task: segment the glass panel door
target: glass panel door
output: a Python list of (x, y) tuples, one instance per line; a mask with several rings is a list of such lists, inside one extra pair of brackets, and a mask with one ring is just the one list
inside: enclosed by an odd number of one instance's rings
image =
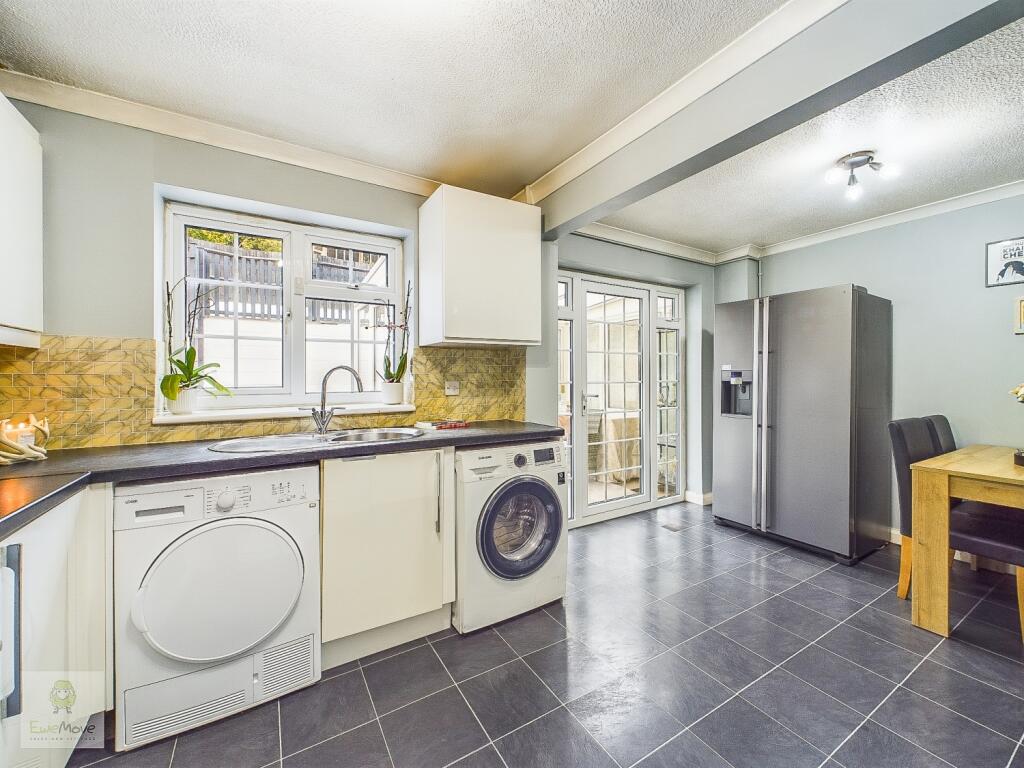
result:
[(648, 292), (597, 282), (582, 281), (585, 329), (582, 354), (576, 358), (583, 361), (581, 416), (575, 444), (586, 447), (578, 452), (575, 489), (578, 503), (578, 514), (587, 515), (607, 512), (648, 500), (650, 496), (647, 466), (647, 415), (646, 372)]
[(679, 493), (679, 458), (678, 451), (680, 439), (679, 377), (679, 330), (672, 328), (657, 328), (657, 406), (656, 429), (657, 457), (657, 498), (673, 497)]
[[(573, 448), (573, 434), (574, 424), (573, 417), (575, 393), (573, 383), (573, 345), (572, 341), (573, 329), (573, 321), (569, 319), (559, 319), (557, 336), (558, 348), (558, 399), (557, 410), (558, 426), (562, 427), (565, 433), (567, 463), (570, 469), (568, 478), (569, 488), (573, 488), (572, 479), (574, 475)], [(569, 493), (568, 519), (574, 519), (574, 493)]]

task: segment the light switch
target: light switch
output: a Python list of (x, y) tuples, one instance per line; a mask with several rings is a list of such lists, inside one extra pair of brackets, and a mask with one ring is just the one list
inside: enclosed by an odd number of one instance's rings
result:
[(455, 396), (460, 394), (460, 382), (456, 381), (445, 381), (445, 396)]

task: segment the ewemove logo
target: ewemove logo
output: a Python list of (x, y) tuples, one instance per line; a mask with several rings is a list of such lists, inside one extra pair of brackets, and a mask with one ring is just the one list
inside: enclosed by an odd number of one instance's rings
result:
[(77, 698), (74, 687), (70, 681), (64, 679), (55, 681), (50, 693), (50, 701), (53, 706), (53, 714), (57, 714), (63, 709), (66, 713), (70, 715)]
[(103, 716), (89, 717), (103, 709), (105, 692), (102, 672), (44, 671), (25, 671), (22, 678), (23, 708), (21, 722), (22, 746), (26, 748), (80, 747), (87, 748), (102, 748), (104, 740)]

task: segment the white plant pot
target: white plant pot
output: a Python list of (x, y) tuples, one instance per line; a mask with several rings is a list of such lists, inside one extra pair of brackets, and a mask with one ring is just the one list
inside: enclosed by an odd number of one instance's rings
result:
[(177, 415), (183, 415), (192, 413), (197, 410), (198, 402), (198, 390), (195, 389), (179, 390), (177, 399), (173, 400), (167, 399), (167, 404), (171, 413)]
[(386, 382), (382, 384), (382, 390), (383, 402), (386, 404), (400, 404), (403, 402), (404, 390), (404, 386), (402, 382)]

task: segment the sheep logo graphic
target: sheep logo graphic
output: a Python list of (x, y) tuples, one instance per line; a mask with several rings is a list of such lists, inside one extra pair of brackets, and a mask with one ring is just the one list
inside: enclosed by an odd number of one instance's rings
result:
[(62, 708), (67, 714), (71, 714), (71, 708), (75, 704), (77, 696), (75, 689), (70, 681), (64, 679), (55, 681), (49, 695), (49, 700), (53, 707), (53, 714), (58, 714)]

